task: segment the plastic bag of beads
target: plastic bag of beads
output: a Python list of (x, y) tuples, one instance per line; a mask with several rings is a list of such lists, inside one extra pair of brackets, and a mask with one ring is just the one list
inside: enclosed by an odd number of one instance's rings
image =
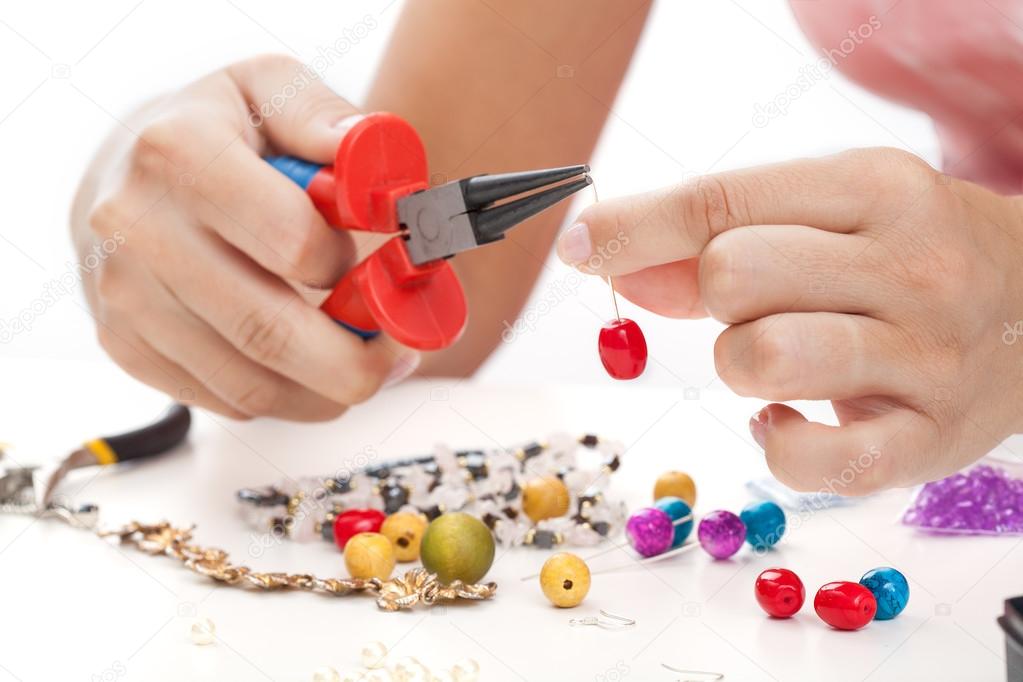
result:
[(1015, 477), (1002, 467), (980, 464), (962, 472), (920, 486), (901, 518), (903, 524), (933, 533), (991, 535), (1023, 535), (1023, 478)]

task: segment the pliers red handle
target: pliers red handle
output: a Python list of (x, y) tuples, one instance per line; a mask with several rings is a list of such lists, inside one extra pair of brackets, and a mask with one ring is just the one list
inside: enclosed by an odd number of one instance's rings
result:
[[(333, 319), (362, 338), (372, 338), (382, 330), (403, 344), (423, 351), (444, 348), (456, 341), (465, 327), (467, 312), (463, 288), (446, 259), (459, 252), (501, 239), (505, 231), (592, 183), (585, 165), (530, 172), (474, 176), (430, 188), (424, 145), (412, 125), (389, 112), (350, 117), (332, 166), (321, 166), (290, 157), (273, 157), (266, 160), (306, 190), (318, 211), (335, 228), (397, 234), (343, 277), (321, 307)], [(496, 202), (543, 187), (547, 189), (501, 204)]]

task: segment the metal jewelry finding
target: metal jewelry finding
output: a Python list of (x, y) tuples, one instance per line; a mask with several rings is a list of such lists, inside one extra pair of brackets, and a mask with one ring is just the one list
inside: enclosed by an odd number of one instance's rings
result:
[(573, 618), (568, 621), (570, 626), (595, 626), (611, 630), (624, 628), (636, 625), (636, 620), (612, 614), (603, 610), (599, 610), (600, 616), (591, 616), (579, 618)]
[(672, 667), (662, 662), (661, 666), (668, 670), (682, 674), (688, 677), (682, 678), (677, 682), (715, 682), (724, 679), (724, 673), (690, 670), (684, 670)]

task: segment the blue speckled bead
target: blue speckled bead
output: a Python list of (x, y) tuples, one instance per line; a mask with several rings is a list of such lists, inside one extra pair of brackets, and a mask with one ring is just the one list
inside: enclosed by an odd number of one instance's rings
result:
[[(689, 505), (681, 499), (676, 497), (664, 497), (659, 499), (655, 503), (655, 507), (667, 513), (672, 520), (674, 525), (674, 532), (672, 544), (672, 548), (676, 548), (682, 545), (691, 533), (694, 526), (691, 509)], [(687, 516), (691, 517), (687, 520), (680, 523), (676, 521)]]
[(783, 537), (786, 527), (786, 519), (783, 511), (774, 501), (763, 501), (749, 504), (741, 511), (740, 516), (747, 528), (746, 541), (756, 550), (765, 550), (775, 545)]
[(869, 571), (859, 580), (860, 584), (869, 589), (876, 599), (877, 605), (875, 620), (889, 620), (894, 618), (903, 611), (909, 600), (909, 585), (903, 574), (894, 568), (888, 567), (879, 567)]

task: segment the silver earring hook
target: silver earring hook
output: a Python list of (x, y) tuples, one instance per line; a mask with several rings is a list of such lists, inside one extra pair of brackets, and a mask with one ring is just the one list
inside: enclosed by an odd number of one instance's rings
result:
[(713, 682), (724, 679), (724, 674), (715, 672), (700, 671), (692, 670), (686, 670), (675, 668), (662, 662), (662, 668), (688, 676), (678, 682)]
[(600, 609), (599, 613), (604, 618), (591, 616), (580, 618), (573, 618), (569, 620), (569, 626), (578, 626), (591, 625), (600, 627), (606, 629), (617, 629), (636, 625), (636, 620), (615, 615)]

